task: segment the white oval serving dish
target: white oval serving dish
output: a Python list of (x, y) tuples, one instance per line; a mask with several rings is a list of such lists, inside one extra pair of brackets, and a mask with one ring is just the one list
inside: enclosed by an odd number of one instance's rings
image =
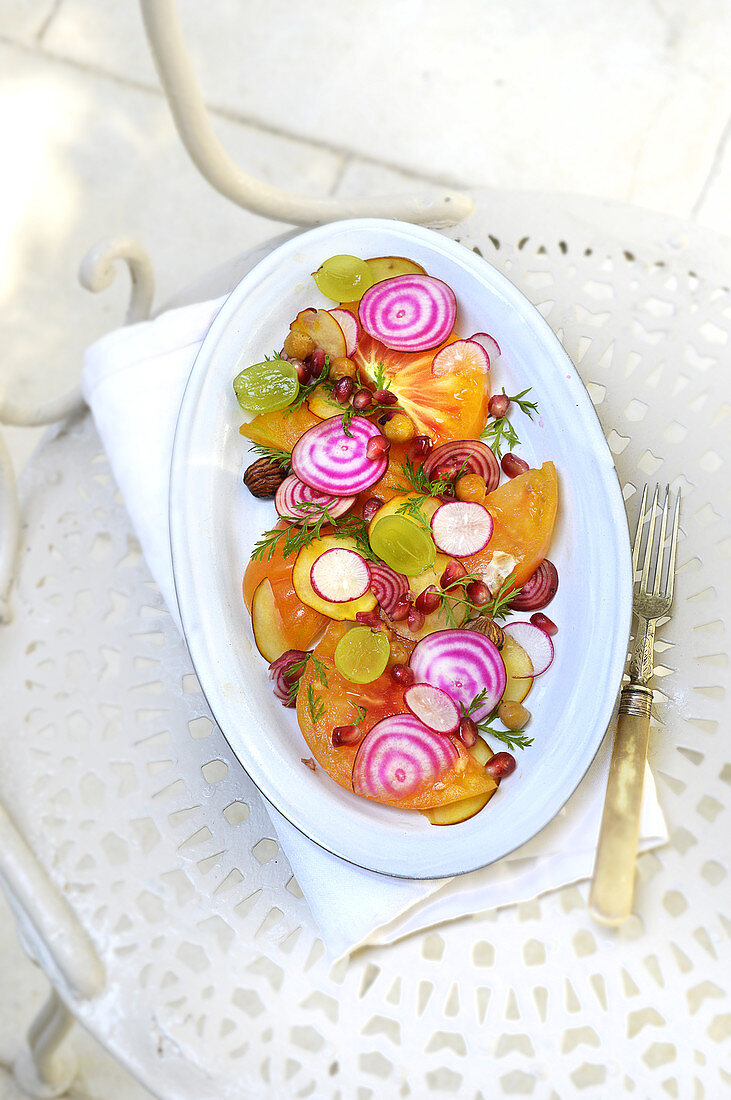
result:
[[(170, 533), (179, 610), (194, 666), (214, 716), (237, 757), (261, 792), (293, 825), (323, 848), (361, 867), (398, 877), (437, 878), (464, 873), (494, 862), (531, 839), (558, 813), (590, 767), (611, 716), (625, 662), (631, 614), (631, 567), (624, 505), (611, 456), (584, 384), (549, 326), (526, 298), (484, 259), (457, 243), (421, 227), (385, 220), (357, 219), (311, 229), (279, 246), (242, 279), (215, 318), (192, 369), (179, 415), (171, 472)], [(560, 588), (548, 612), (559, 626), (554, 663), (545, 675), (536, 679), (530, 697), (532, 747), (517, 753), (518, 767), (481, 814), (458, 825), (434, 828), (420, 813), (399, 811), (355, 796), (336, 785), (321, 768), (311, 772), (300, 760), (310, 755), (292, 710), (285, 710), (273, 696), (265, 662), (256, 649), (240, 585), (254, 543), (276, 520), (272, 503), (253, 500), (241, 479), (249, 460), (246, 441), (237, 431), (243, 419), (232, 389), (232, 378), (243, 367), (280, 348), (290, 321), (302, 307), (333, 304), (319, 294), (310, 276), (329, 255), (346, 253), (362, 256), (407, 255), (453, 287), (458, 299), (457, 332), (488, 331), (498, 339), (503, 353), (493, 371), (493, 389), (515, 393), (530, 386), (540, 412), (532, 422), (516, 411), (522, 456), (532, 465), (554, 460), (560, 479), (560, 509), (550, 553), (560, 572)]]

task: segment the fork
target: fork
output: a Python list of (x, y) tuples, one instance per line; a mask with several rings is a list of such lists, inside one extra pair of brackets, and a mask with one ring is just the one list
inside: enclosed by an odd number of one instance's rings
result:
[[(659, 500), (659, 485), (655, 489), (650, 509), (646, 514), (648, 488), (646, 484), (642, 496), (633, 547), (633, 608), (638, 624), (629, 670), (630, 682), (622, 688), (618, 719), (589, 900), (589, 910), (596, 921), (615, 927), (627, 919), (632, 909), (643, 783), (653, 692), (647, 685), (654, 672), (654, 636), (658, 619), (668, 614), (672, 606), (679, 524), (680, 492), (676, 494), (671, 527), (669, 559), (666, 572), (664, 568), (671, 492), (667, 486), (660, 514), (659, 540), (655, 549), (655, 531)], [(636, 580), (641, 558), (641, 576)]]

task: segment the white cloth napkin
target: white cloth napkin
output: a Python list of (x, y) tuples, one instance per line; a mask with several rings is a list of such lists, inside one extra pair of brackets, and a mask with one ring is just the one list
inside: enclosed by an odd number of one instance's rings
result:
[[(574, 795), (549, 826), (527, 844), (491, 867), (452, 879), (431, 881), (399, 880), (354, 867), (317, 847), (267, 803), (267, 810), (330, 954), (337, 958), (365, 944), (389, 944), (410, 933), (450, 919), (532, 899), (548, 891), (585, 879), (591, 875), (609, 765), (610, 739), (606, 738), (599, 754)], [(180, 625), (173, 580), (167, 520), (170, 464), (176, 422), (185, 385), (200, 344), (224, 298), (172, 310), (155, 319), (114, 331), (87, 349), (82, 386), (149, 566), (172, 615)], [(646, 770), (640, 840), (641, 851), (666, 843), (667, 833), (650, 769)]]

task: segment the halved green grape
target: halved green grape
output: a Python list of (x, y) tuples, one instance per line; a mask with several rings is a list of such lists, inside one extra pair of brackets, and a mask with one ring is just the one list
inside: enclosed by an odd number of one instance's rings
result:
[(299, 387), (296, 368), (284, 359), (273, 359), (244, 368), (233, 380), (233, 386), (238, 402), (242, 409), (256, 413), (280, 410), (290, 405), (297, 395)]
[(358, 301), (373, 284), (375, 279), (365, 260), (349, 255), (337, 255), (327, 259), (312, 276), (319, 290), (327, 297), (338, 303)]
[(375, 524), (370, 532), (369, 539), (372, 550), (379, 558), (397, 572), (409, 576), (416, 576), (434, 564), (436, 557), (436, 548), (429, 529), (402, 515), (387, 515)]
[(377, 679), (385, 671), (390, 655), (390, 644), (385, 632), (378, 631), (374, 632), (369, 626), (357, 626), (352, 628), (339, 640), (334, 651), (333, 659), (338, 672), (348, 680), (360, 684), (369, 683)]

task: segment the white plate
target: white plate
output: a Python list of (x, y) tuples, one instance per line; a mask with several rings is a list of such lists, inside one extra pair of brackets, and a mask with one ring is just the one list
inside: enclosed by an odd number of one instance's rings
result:
[[(425, 878), (462, 874), (496, 861), (532, 838), (557, 814), (587, 771), (609, 722), (625, 663), (631, 614), (631, 568), (624, 506), (612, 459), (587, 392), (552, 330), (525, 297), (482, 258), (432, 231), (399, 222), (359, 219), (318, 227), (284, 243), (246, 275), (231, 294), (210, 328), (191, 373), (178, 420), (171, 474), (171, 543), (180, 613), (194, 666), (215, 718), (248, 774), (270, 802), (299, 830), (322, 847), (359, 866), (395, 876)], [(230, 382), (241, 368), (280, 348), (290, 320), (307, 305), (333, 305), (318, 294), (310, 275), (330, 254), (407, 255), (452, 286), (458, 298), (458, 332), (490, 331), (500, 343), (503, 354), (494, 369), (493, 389), (515, 393), (530, 385), (541, 415), (533, 422), (515, 412), (522, 454), (533, 466), (553, 459), (560, 477), (560, 512), (549, 556), (558, 566), (561, 587), (548, 612), (558, 625), (555, 662), (535, 683), (529, 697), (531, 748), (516, 754), (519, 766), (482, 813), (459, 825), (434, 828), (420, 813), (395, 810), (355, 796), (336, 785), (320, 767), (314, 773), (300, 761), (310, 754), (292, 711), (283, 709), (272, 694), (265, 661), (258, 654), (241, 596), (241, 580), (255, 540), (276, 520), (272, 502), (255, 502), (241, 482), (249, 460), (238, 428), (242, 419)]]

